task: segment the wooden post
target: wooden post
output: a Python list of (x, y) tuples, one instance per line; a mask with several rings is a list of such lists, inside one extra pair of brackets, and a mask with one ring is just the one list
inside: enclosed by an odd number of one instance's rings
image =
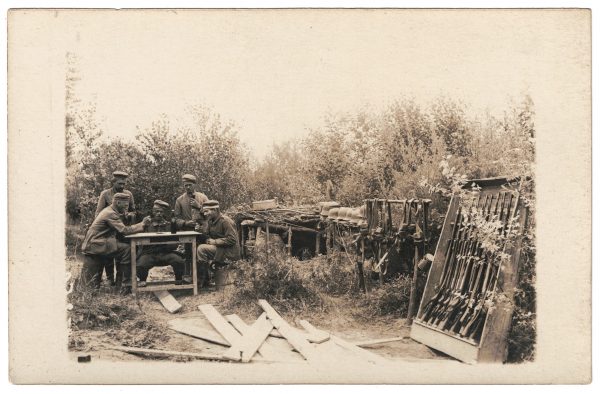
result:
[(288, 256), (292, 257), (292, 230), (291, 226), (288, 226), (288, 238), (287, 242), (288, 252)]
[(137, 258), (136, 241), (132, 238), (130, 242), (131, 254), (131, 282), (132, 292), (135, 296), (136, 295), (137, 289), (137, 274), (136, 270)]
[(194, 295), (198, 295), (198, 291), (197, 266), (197, 240), (196, 236), (193, 236), (192, 239), (192, 273), (193, 293)]
[(320, 253), (320, 241), (321, 235), (319, 231), (316, 235), (315, 255), (315, 257), (319, 255)]
[(269, 225), (268, 220), (265, 220), (266, 234), (265, 243), (266, 259), (266, 263), (268, 263), (269, 259)]

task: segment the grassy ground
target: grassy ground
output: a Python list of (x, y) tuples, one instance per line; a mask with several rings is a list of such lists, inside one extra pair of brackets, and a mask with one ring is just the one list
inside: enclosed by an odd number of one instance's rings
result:
[[(118, 295), (104, 280), (99, 292), (94, 295), (77, 287), (70, 296), (70, 303), (74, 306), (70, 312), (71, 324), (69, 347), (75, 353), (91, 354), (102, 359), (133, 360), (139, 357), (111, 350), (110, 346), (128, 346), (185, 351), (222, 352), (224, 348), (180, 334), (168, 328), (168, 321), (176, 318), (199, 315), (198, 306), (202, 304), (213, 304), (222, 315), (234, 313), (250, 324), (262, 313), (256, 301), (260, 298), (266, 298), (292, 326), (300, 319), (306, 319), (314, 325), (352, 341), (404, 336), (405, 340), (380, 346), (372, 350), (391, 358), (416, 359), (445, 358), (428, 348), (409, 339), (409, 329), (403, 317), (408, 299), (404, 281), (396, 281), (378, 289), (374, 281), (368, 296), (356, 289), (353, 270), (348, 263), (322, 257), (306, 262), (290, 260), (284, 255), (271, 256), (269, 262), (239, 262), (231, 277), (232, 284), (219, 291), (204, 291), (194, 297), (189, 290), (171, 292), (182, 305), (182, 310), (174, 316), (165, 310), (152, 293), (140, 293), (137, 298), (130, 295)], [(149, 281), (171, 276), (171, 267), (157, 267), (151, 271)], [(81, 263), (74, 258), (67, 263), (74, 278), (78, 275)], [(322, 275), (334, 275), (335, 286)], [(188, 361), (180, 358), (170, 358), (174, 361)]]

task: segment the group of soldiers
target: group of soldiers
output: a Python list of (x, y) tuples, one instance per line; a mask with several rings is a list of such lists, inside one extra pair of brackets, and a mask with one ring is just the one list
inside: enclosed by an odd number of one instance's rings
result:
[[(237, 232), (233, 221), (221, 213), (218, 200), (209, 200), (206, 195), (196, 190), (197, 179), (194, 175), (186, 174), (182, 176), (184, 193), (176, 199), (173, 214), (177, 230), (193, 230), (201, 233), (197, 250), (193, 251), (190, 244), (182, 245), (144, 245), (137, 253), (136, 265), (138, 286), (145, 287), (150, 268), (158, 266), (172, 266), (176, 284), (184, 284), (185, 264), (192, 261), (192, 253), (197, 253), (198, 280), (202, 288), (210, 285), (210, 274), (215, 268), (240, 259), (240, 253)], [(113, 174), (112, 187), (103, 191), (100, 195), (93, 223), (89, 227), (82, 245), (84, 259), (81, 278), (84, 282), (96, 289), (100, 287), (102, 276), (104, 271), (111, 285), (126, 289), (131, 285), (131, 248), (124, 236), (144, 232), (168, 232), (171, 228), (171, 221), (167, 220), (167, 213), (172, 210), (170, 204), (160, 199), (154, 201), (151, 215), (136, 223), (136, 214), (133, 194), (125, 188), (129, 174), (117, 170)], [(116, 278), (114, 270), (116, 265)]]

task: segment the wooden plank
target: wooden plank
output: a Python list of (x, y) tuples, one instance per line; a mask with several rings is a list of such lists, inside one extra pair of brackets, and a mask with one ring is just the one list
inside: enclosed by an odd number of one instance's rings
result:
[(347, 350), (351, 351), (358, 356), (360, 356), (364, 359), (377, 364), (384, 364), (388, 363), (388, 360), (378, 355), (367, 350), (361, 348), (334, 335), (331, 335), (331, 340), (336, 344)]
[(299, 323), (308, 333), (307, 340), (310, 342), (319, 344), (324, 342), (330, 339), (330, 334), (325, 331), (316, 328), (306, 320), (300, 320)]
[(266, 300), (262, 299), (258, 302), (267, 315), (272, 324), (299, 353), (306, 359), (310, 361), (318, 359), (318, 355), (313, 346), (306, 339), (306, 338), (299, 334), (297, 330), (289, 325), (270, 305)]
[[(188, 357), (206, 360), (217, 361), (227, 361), (225, 362), (236, 361), (227, 359), (223, 355), (191, 352), (184, 352), (163, 350), (153, 349), (118, 346), (114, 346), (109, 348), (109, 349), (135, 354), (156, 356), (163, 357)], [(272, 363), (277, 361), (260, 358), (257, 358), (253, 361)]]
[(272, 323), (266, 318), (266, 314), (263, 313), (242, 335), (242, 340), (228, 350), (224, 355), (226, 357), (236, 357), (241, 355), (242, 362), (249, 362), (262, 344), (263, 344), (272, 329)]
[[(242, 339), (241, 335), (237, 332), (213, 306), (209, 304), (199, 305), (198, 309), (206, 316), (208, 320), (219, 333), (230, 343), (232, 347), (237, 347)], [(231, 356), (233, 360), (237, 361), (241, 359), (241, 355), (236, 355), (228, 352), (227, 357)]]
[(188, 321), (181, 319), (176, 319), (168, 322), (169, 327), (173, 330), (183, 334), (187, 335), (213, 343), (218, 344), (224, 346), (231, 346), (229, 342), (223, 338), (220, 334), (215, 331), (211, 329), (211, 330), (201, 327), (197, 324), (194, 324), (194, 320)]
[(410, 335), (412, 339), (424, 344), (466, 363), (472, 364), (476, 363), (478, 356), (478, 349), (477, 345), (468, 343), (468, 342), (452, 336), (438, 330), (434, 330), (414, 320)]
[(154, 295), (158, 298), (162, 305), (171, 313), (175, 313), (179, 311), (182, 307), (182, 306), (168, 291), (164, 290), (154, 291)]
[(382, 344), (399, 341), (406, 339), (406, 337), (394, 337), (392, 338), (387, 338), (371, 340), (358, 342), (354, 342), (353, 345), (361, 347), (366, 347), (374, 345)]
[(168, 351), (166, 350), (150, 349), (118, 346), (110, 347), (110, 349), (124, 352), (129, 353), (137, 354), (158, 356), (167, 357), (179, 356), (184, 357), (191, 357), (205, 360), (222, 361), (231, 361), (226, 359), (221, 355), (217, 355), (201, 353), (190, 352)]
[(137, 292), (157, 292), (169, 290), (184, 290), (193, 289), (193, 285), (189, 284), (178, 285), (172, 284), (156, 284), (148, 283), (147, 287), (137, 287)]
[[(288, 353), (288, 359), (291, 355), (291, 351), (281, 351), (276, 347), (266, 341), (264, 341), (258, 350), (259, 354), (268, 359), (278, 360), (282, 360), (286, 358), (283, 354)], [(225, 317), (234, 327), (243, 336), (250, 328), (239, 316), (235, 314), (227, 315)]]

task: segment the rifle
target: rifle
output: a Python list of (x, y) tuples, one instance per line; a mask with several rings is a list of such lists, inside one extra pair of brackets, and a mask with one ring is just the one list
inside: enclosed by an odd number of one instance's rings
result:
[(446, 252), (443, 271), (438, 291), (425, 307), (423, 315), (421, 319), (424, 322), (431, 323), (443, 309), (444, 302), (446, 301), (457, 273), (456, 258), (464, 245), (464, 234), (462, 206), (459, 205), (456, 218), (453, 224), (452, 234), (449, 245)]
[[(470, 318), (459, 332), (460, 336), (467, 336), (471, 339), (474, 339), (477, 332), (483, 328), (482, 323), (487, 315), (487, 302), (493, 295), (495, 286), (499, 272), (499, 267), (494, 262), (495, 253), (488, 253), (486, 276), (484, 280), (481, 293), (477, 296), (476, 305)], [(503, 201), (503, 205), (500, 212), (500, 220), (508, 222), (513, 198), (513, 194), (511, 192), (507, 201), (505, 195)], [(506, 230), (506, 224), (501, 227), (500, 231), (504, 234)]]
[[(475, 304), (475, 300), (481, 285), (482, 273), (484, 269), (482, 259), (483, 250), (481, 247), (481, 241), (476, 241), (476, 245), (475, 250), (477, 254), (472, 257), (477, 263), (476, 276), (471, 277), (467, 293), (464, 296), (461, 303), (457, 308), (457, 312), (449, 324), (449, 331), (456, 333), (462, 323), (463, 324), (466, 318)], [(483, 207), (482, 212), (487, 208), (486, 216), (486, 220), (490, 219), (494, 197), (492, 196), (490, 203), (487, 207)], [(500, 200), (500, 194), (499, 194), (494, 207), (494, 216), (498, 212), (498, 208)], [(502, 200), (504, 200), (503, 195), (502, 193)]]
[[(457, 281), (453, 287), (444, 305), (443, 311), (433, 323), (444, 330), (448, 323), (455, 315), (457, 306), (460, 304), (464, 297), (464, 287), (468, 277), (471, 275), (472, 267), (473, 266), (471, 257), (474, 244), (472, 237), (473, 225), (471, 219), (471, 215), (466, 215), (469, 219), (466, 229), (467, 229), (465, 237), (467, 241), (466, 244), (466, 248), (462, 251), (458, 257), (460, 264), (460, 274)], [(481, 197), (480, 193), (476, 203), (471, 205), (469, 212), (470, 213), (474, 204), (477, 210)], [(486, 196), (483, 206), (487, 205), (489, 196)]]

